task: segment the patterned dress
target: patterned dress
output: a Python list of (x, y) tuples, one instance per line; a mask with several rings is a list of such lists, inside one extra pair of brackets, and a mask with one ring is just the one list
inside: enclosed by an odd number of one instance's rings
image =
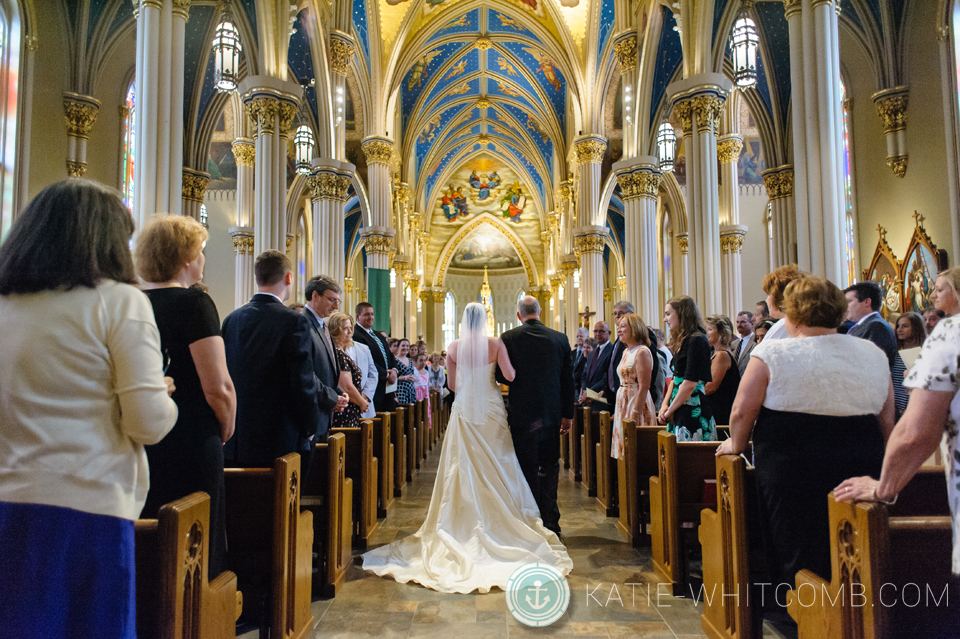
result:
[[(396, 400), (399, 405), (411, 404), (416, 401), (414, 382), (408, 381), (397, 381)], [(400, 358), (397, 358), (397, 368), (398, 378), (415, 374), (416, 370), (413, 366), (408, 363), (404, 363)]]
[(667, 428), (668, 432), (675, 434), (678, 441), (717, 441), (716, 424), (709, 406), (705, 401), (705, 382), (712, 380), (711, 365), (711, 348), (704, 334), (696, 333), (685, 338), (672, 363), (674, 376), (672, 393), (670, 399), (671, 404), (677, 395), (683, 381), (696, 381), (696, 387), (688, 400), (675, 411)]
[[(333, 413), (332, 426), (336, 428), (341, 428), (358, 427), (361, 414), (360, 407), (351, 401), (343, 411)], [(362, 386), (362, 375), (360, 370), (356, 363), (343, 351), (338, 348), (336, 352), (339, 366), (341, 371), (350, 371), (352, 382), (359, 392)]]
[(432, 419), (430, 399), (429, 377), (428, 368), (425, 367), (422, 371), (415, 370), (414, 374), (417, 379), (414, 383), (415, 396), (417, 401), (426, 399), (427, 405), (428, 428), (432, 428)]
[(640, 397), (640, 385), (636, 374), (635, 365), (637, 354), (640, 348), (647, 348), (643, 346), (637, 346), (624, 352), (617, 370), (621, 385), (617, 392), (612, 436), (611, 457), (619, 459), (624, 455), (623, 426), (624, 420), (633, 420), (636, 426), (647, 425), (652, 425), (656, 423), (656, 415), (649, 388), (650, 380), (646, 382), (647, 390), (644, 398)]

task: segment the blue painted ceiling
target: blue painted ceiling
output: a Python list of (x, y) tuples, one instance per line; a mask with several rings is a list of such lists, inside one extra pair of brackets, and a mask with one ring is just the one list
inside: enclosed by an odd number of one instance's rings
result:
[[(756, 3), (755, 9), (758, 20), (758, 31), (763, 44), (771, 58), (762, 60), (763, 70), (768, 79), (770, 92), (777, 95), (779, 103), (781, 122), (787, 122), (791, 91), (789, 29), (782, 4), (776, 3)], [(761, 95), (771, 110), (770, 97), (761, 90)]]
[(666, 89), (676, 72), (682, 60), (682, 49), (679, 34), (675, 31), (676, 23), (672, 12), (668, 8), (662, 7), (663, 17), (652, 89), (652, 96), (650, 108), (650, 122), (654, 121), (655, 115), (665, 94)]

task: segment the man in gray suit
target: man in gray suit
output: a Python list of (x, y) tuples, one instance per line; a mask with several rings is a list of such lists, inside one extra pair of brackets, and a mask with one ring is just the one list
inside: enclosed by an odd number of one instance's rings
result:
[(746, 311), (742, 311), (737, 315), (736, 322), (736, 328), (740, 338), (733, 350), (733, 354), (737, 361), (741, 376), (742, 377), (748, 364), (750, 355), (753, 349), (756, 345), (756, 340), (753, 331), (754, 326), (753, 321), (754, 312)]
[(330, 427), (333, 412), (344, 410), (349, 402), (349, 396), (339, 388), (340, 370), (332, 342), (325, 321), (339, 305), (341, 291), (339, 285), (328, 276), (318, 275), (309, 280), (305, 288), (306, 306), (302, 312), (310, 322), (315, 348), (314, 371), (318, 381), (318, 403), (320, 410), (320, 425), (319, 432), (323, 433)]

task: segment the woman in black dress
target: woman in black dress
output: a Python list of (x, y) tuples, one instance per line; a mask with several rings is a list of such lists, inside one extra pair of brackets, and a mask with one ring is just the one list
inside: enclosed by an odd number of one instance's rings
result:
[(691, 297), (681, 296), (670, 300), (666, 305), (664, 319), (670, 330), (670, 347), (675, 353), (672, 363), (673, 376), (667, 387), (658, 417), (660, 424), (668, 424), (667, 431), (675, 434), (678, 441), (716, 441), (716, 423), (709, 405), (704, 400), (704, 385), (712, 380), (709, 345), (698, 308)]
[(360, 368), (345, 352), (353, 343), (353, 322), (350, 316), (336, 311), (326, 321), (335, 350), (340, 370), (339, 387), (349, 396), (350, 401), (344, 410), (333, 414), (333, 428), (357, 427), (362, 414), (368, 409), (369, 401), (361, 392), (363, 378)]
[(210, 495), (210, 542), (209, 575), (216, 576), (222, 571), (226, 545), (222, 446), (233, 435), (236, 411), (236, 394), (227, 368), (217, 309), (209, 295), (192, 286), (201, 280), (205, 258), (202, 252), (208, 233), (195, 219), (183, 216), (161, 216), (141, 232), (137, 244), (137, 267), (140, 276), (147, 284), (143, 287), (152, 305), (159, 330), (167, 375), (176, 377), (176, 389), (172, 397), (178, 406), (179, 416), (173, 430), (159, 443), (146, 447), (150, 473), (150, 488), (141, 518), (155, 518), (163, 505), (199, 491)]
[(711, 358), (711, 369), (712, 381), (705, 385), (706, 400), (712, 411), (717, 424), (728, 425), (732, 406), (740, 384), (740, 375), (736, 360), (730, 349), (734, 339), (733, 324), (726, 315), (713, 315), (706, 318), (706, 333), (708, 341), (714, 352)]

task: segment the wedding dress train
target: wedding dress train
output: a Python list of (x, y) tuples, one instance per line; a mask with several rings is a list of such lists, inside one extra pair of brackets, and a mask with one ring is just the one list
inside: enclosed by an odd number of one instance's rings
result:
[[(538, 562), (551, 564), (567, 575), (574, 565), (556, 534), (544, 527), (535, 500), (518, 463), (499, 388), (494, 379), (494, 364), (488, 364), (485, 371), (471, 387), (459, 388), (443, 442), (437, 475), (425, 521), (417, 533), (362, 555), (364, 569), (380, 576), (391, 575), (400, 583), (414, 581), (434, 590), (450, 593), (488, 592), (493, 587), (504, 588), (511, 574), (520, 566)], [(482, 411), (464, 411), (460, 397), (468, 397), (470, 402), (482, 402)], [(486, 416), (474, 422), (466, 418), (469, 412), (481, 412)]]

